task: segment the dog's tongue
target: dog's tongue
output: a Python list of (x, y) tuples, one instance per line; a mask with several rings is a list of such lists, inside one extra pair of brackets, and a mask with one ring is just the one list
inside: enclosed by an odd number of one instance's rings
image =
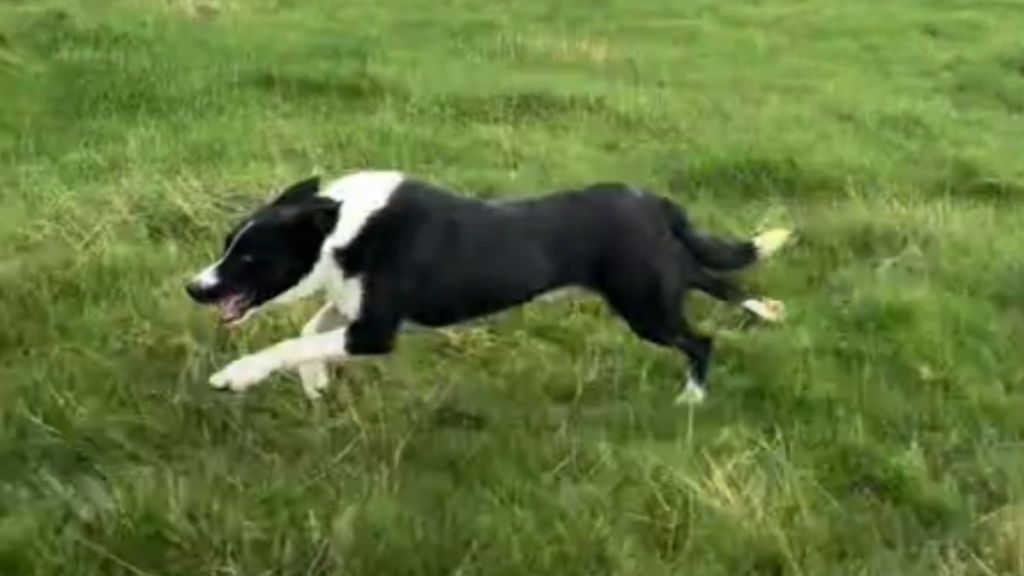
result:
[(225, 324), (231, 324), (238, 320), (244, 315), (245, 309), (245, 297), (242, 295), (233, 295), (221, 299), (217, 304), (221, 314), (221, 321)]

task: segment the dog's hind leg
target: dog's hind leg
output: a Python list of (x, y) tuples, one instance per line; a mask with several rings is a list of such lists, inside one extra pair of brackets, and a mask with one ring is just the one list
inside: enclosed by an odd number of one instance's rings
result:
[(782, 320), (785, 314), (785, 305), (782, 301), (761, 297), (757, 298), (747, 298), (740, 303), (742, 307), (762, 320), (769, 322), (778, 322)]
[[(330, 378), (327, 362), (312, 362), (298, 366), (298, 370), (304, 393), (309, 399), (318, 399), (328, 386)], [(301, 332), (302, 336), (310, 336), (339, 328), (345, 325), (350, 321), (338, 310), (334, 303), (327, 303), (305, 324)]]
[(705, 385), (711, 357), (712, 343), (710, 338), (693, 333), (683, 316), (681, 291), (675, 279), (655, 276), (655, 280), (645, 286), (642, 282), (638, 284), (622, 283), (606, 286), (601, 291), (609, 304), (626, 322), (634, 333), (643, 339), (659, 346), (678, 350), (687, 357), (689, 367), (685, 387), (676, 398), (676, 403), (700, 403), (706, 395)]
[(689, 368), (685, 385), (675, 399), (676, 404), (697, 404), (702, 402), (706, 395), (706, 380), (712, 352), (712, 342), (710, 338), (694, 334), (683, 320), (681, 324), (682, 330), (671, 342), (672, 346), (681, 351), (688, 357)]
[(749, 295), (725, 278), (714, 276), (703, 272), (693, 281), (693, 287), (721, 301), (739, 306), (761, 319), (768, 322), (778, 322), (782, 320), (785, 311), (784, 304), (780, 301), (762, 297), (754, 297)]
[(646, 321), (640, 321), (636, 318), (625, 317), (634, 332), (642, 338), (657, 345), (676, 349), (686, 356), (689, 364), (685, 386), (676, 397), (676, 404), (697, 404), (703, 401), (706, 395), (706, 383), (713, 346), (710, 338), (693, 333), (683, 319), (666, 316), (658, 320), (649, 317)]

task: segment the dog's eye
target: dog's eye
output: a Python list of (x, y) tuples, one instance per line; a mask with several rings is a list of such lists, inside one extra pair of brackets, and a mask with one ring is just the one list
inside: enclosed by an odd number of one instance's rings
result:
[(248, 264), (253, 262), (255, 259), (252, 255), (248, 254), (244, 254), (240, 256), (240, 260), (244, 263)]

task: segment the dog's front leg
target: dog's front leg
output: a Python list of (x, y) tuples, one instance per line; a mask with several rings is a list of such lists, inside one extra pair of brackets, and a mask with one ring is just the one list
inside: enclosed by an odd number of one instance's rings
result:
[[(348, 324), (350, 320), (340, 312), (335, 304), (329, 302), (318, 311), (304, 326), (301, 333), (304, 338), (339, 328)], [(300, 365), (298, 369), (304, 393), (309, 399), (318, 399), (329, 384), (329, 370), (326, 362), (313, 362)]]
[(240, 358), (212, 376), (209, 381), (213, 388), (243, 391), (265, 379), (277, 370), (294, 369), (306, 364), (322, 363), (347, 357), (347, 327), (321, 333), (300, 337), (283, 341), (259, 352)]

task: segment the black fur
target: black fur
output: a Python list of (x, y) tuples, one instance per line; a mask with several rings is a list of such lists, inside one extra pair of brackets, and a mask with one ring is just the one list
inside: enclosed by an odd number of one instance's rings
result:
[(757, 255), (751, 242), (729, 242), (701, 235), (690, 226), (681, 210), (665, 199), (618, 184), (603, 184), (531, 199), (490, 203), (456, 196), (422, 181), (407, 181), (397, 189), (386, 207), (373, 216), (353, 242), (335, 255), (346, 276), (365, 277), (364, 298), (359, 318), (349, 329), (351, 354), (384, 353), (392, 349), (399, 326), (404, 319), (426, 326), (446, 326), (508, 309), (558, 287), (579, 286), (599, 294), (636, 334), (650, 342), (682, 351), (690, 360), (695, 381), (704, 383), (711, 352), (711, 340), (693, 333), (682, 314), (683, 291), (693, 287), (732, 302), (742, 298), (742, 292), (725, 279), (710, 274), (704, 269), (733, 270), (752, 263)]

